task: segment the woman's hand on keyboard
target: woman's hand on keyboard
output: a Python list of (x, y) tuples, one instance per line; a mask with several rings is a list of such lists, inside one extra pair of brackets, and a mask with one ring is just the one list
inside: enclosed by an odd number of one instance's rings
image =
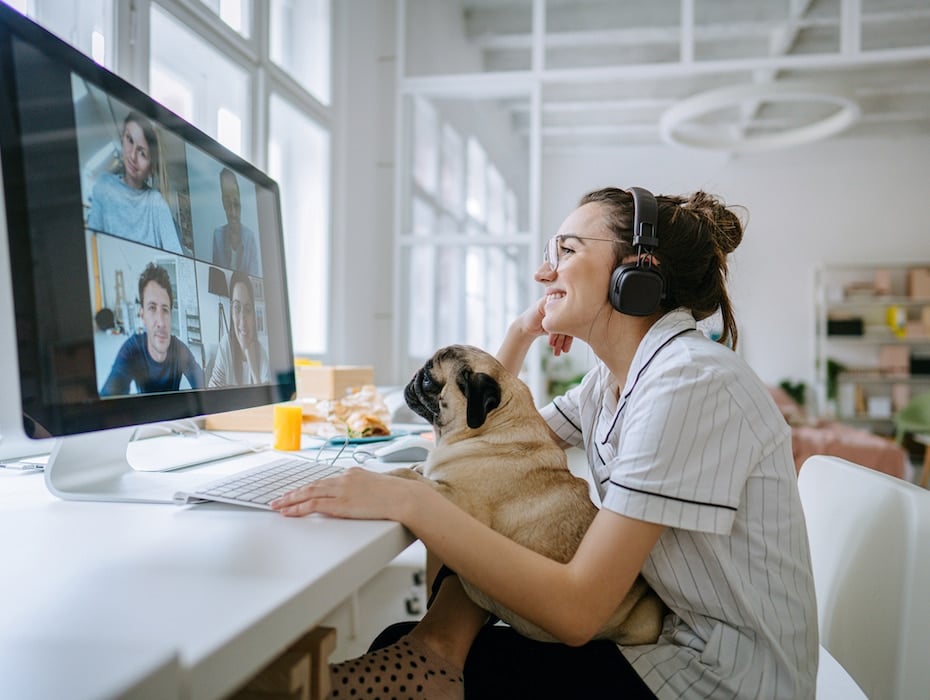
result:
[(287, 516), (301, 516), (318, 513), (341, 518), (362, 519), (388, 519), (403, 522), (403, 516), (408, 503), (414, 502), (420, 489), (433, 490), (415, 481), (359, 468), (348, 468), (342, 474), (320, 480), (292, 491), (270, 503), (271, 508)]

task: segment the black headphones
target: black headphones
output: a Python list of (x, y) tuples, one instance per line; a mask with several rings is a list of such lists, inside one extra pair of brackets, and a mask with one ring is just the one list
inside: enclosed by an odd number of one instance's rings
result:
[(659, 307), (660, 302), (665, 296), (665, 286), (663, 277), (650, 256), (658, 245), (657, 231), (658, 205), (655, 197), (650, 191), (639, 187), (632, 187), (628, 190), (633, 197), (634, 217), (632, 245), (637, 248), (637, 259), (635, 263), (618, 266), (612, 273), (608, 295), (613, 308), (622, 313), (633, 316), (647, 316), (653, 314)]

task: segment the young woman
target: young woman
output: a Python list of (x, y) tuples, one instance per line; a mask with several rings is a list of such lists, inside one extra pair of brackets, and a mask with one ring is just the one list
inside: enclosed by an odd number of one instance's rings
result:
[(254, 293), (251, 279), (243, 272), (237, 271), (232, 274), (230, 281), (230, 296), (231, 306), (227, 342), (220, 344), (208, 386), (217, 387), (268, 383), (270, 379), (269, 363), (267, 352), (258, 337)]
[(158, 136), (153, 124), (143, 115), (133, 111), (124, 120), (121, 136), (120, 173), (105, 172), (98, 177), (92, 192), (87, 226), (96, 231), (110, 234), (176, 253), (182, 253), (179, 235), (169, 208), (159, 188), (154, 186), (160, 172)]
[[(288, 494), (273, 506), (288, 516), (317, 512), (349, 518), (389, 518), (403, 523), (448, 567), (565, 643), (551, 645), (530, 641), (501, 626), (486, 626), (486, 616), (468, 601), (456, 576), (443, 577), (430, 609), (417, 625), (390, 629), (372, 646), (391, 645), (333, 668), (333, 697), (503, 697), (814, 698), (818, 650), (815, 598), (805, 526), (796, 484), (789, 430), (762, 382), (729, 346), (736, 346), (737, 330), (726, 287), (727, 257), (742, 240), (742, 226), (735, 214), (709, 194), (657, 197), (656, 246), (633, 248), (634, 198), (629, 191), (611, 188), (585, 195), (551, 241), (535, 279), (545, 287), (545, 296), (512, 323), (498, 356), (511, 371), (518, 371), (534, 338), (546, 334), (555, 353), (569, 350), (574, 337), (585, 341), (599, 360), (580, 385), (541, 409), (558, 444), (584, 448), (602, 506), (571, 562), (555, 563), (492, 532), (421, 483), (355, 469)], [(657, 643), (625, 648), (589, 639), (624, 596), (639, 571), (670, 609)], [(661, 275), (663, 297), (656, 312), (635, 316), (610, 290), (618, 266), (638, 262)], [(695, 323), (719, 311), (724, 324), (720, 343), (708, 340)]]

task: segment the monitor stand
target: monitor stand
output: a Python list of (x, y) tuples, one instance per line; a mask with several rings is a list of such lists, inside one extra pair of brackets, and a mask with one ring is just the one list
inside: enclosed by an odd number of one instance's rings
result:
[(135, 426), (74, 435), (59, 438), (45, 469), (45, 483), (51, 493), (65, 500), (79, 500), (158, 503), (175, 503), (174, 496), (178, 491), (189, 489), (192, 484), (204, 479), (195, 475), (136, 471), (127, 460), (127, 448), (134, 435)]

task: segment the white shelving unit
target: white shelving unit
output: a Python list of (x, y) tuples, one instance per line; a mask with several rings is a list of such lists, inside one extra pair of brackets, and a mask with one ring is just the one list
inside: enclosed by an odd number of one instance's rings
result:
[(930, 292), (927, 282), (930, 277), (930, 262), (848, 265), (823, 265), (817, 268), (815, 281), (816, 299), (815, 370), (817, 403), (823, 415), (882, 434), (893, 433), (892, 414), (914, 395), (930, 390)]

